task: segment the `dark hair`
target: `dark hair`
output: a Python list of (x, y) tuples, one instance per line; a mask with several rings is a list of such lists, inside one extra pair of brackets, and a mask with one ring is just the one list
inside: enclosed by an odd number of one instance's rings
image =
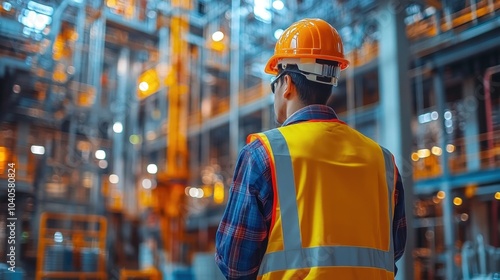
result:
[(298, 65), (287, 65), (286, 69), (284, 70), (279, 67), (280, 69), (279, 73), (285, 71), (291, 78), (296, 87), (300, 99), (305, 105), (309, 105), (318, 104), (326, 105), (327, 101), (331, 94), (333, 86), (331, 85), (319, 83), (308, 80), (305, 76), (301, 74), (297, 66)]

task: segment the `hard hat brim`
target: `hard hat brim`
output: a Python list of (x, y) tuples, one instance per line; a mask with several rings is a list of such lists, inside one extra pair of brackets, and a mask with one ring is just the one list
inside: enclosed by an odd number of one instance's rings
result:
[(284, 58), (308, 58), (319, 59), (338, 62), (340, 63), (340, 67), (342, 71), (346, 69), (349, 65), (349, 61), (341, 57), (329, 56), (325, 55), (309, 54), (299, 54), (301, 55), (293, 54), (288, 55), (284, 54), (279, 54), (277, 55), (273, 55), (268, 61), (264, 69), (265, 73), (274, 75), (278, 75), (278, 70), (277, 66), (279, 61)]

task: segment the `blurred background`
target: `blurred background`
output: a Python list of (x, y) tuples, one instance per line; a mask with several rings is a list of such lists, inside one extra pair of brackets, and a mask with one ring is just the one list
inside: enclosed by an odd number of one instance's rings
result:
[[(500, 0), (417, 0), (413, 1), (329, 0), (0, 0), (0, 253), (0, 279), (223, 279), (213, 261), (215, 233), (227, 200), (235, 161), (248, 134), (276, 127), (269, 84), (271, 77), (262, 71), (278, 37), (293, 22), (306, 17), (321, 17), (333, 25), (341, 34), (350, 64), (328, 102), (345, 122), (393, 151), (405, 183), (409, 236), (405, 258), (398, 263), (398, 279), (500, 279)], [(15, 163), (15, 274), (8, 271), (10, 244), (8, 193), (9, 167)]]

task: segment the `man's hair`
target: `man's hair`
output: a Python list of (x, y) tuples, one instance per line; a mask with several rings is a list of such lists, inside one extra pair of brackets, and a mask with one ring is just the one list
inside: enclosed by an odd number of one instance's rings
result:
[(278, 68), (280, 69), (279, 73), (285, 71), (291, 78), (296, 88), (299, 95), (300, 100), (306, 105), (320, 104), (325, 105), (332, 91), (333, 85), (319, 83), (308, 80), (304, 75), (300, 74), (300, 70), (298, 69), (297, 65), (292, 65), (288, 64), (285, 70), (280, 67)]

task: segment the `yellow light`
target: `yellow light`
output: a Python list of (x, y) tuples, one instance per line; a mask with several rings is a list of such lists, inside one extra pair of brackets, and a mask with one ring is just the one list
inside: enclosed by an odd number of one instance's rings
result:
[(453, 200), (454, 205), (458, 206), (462, 205), (462, 199), (459, 197), (455, 197)]
[(108, 7), (112, 8), (116, 6), (117, 5), (117, 1), (115, 0), (108, 0), (106, 3)]
[(221, 52), (225, 50), (226, 46), (222, 41), (212, 41), (209, 45), (210, 48), (215, 51)]
[(201, 188), (203, 191), (205, 197), (209, 197), (213, 195), (213, 190), (212, 186), (208, 185), (203, 185)]
[(496, 198), (494, 199), (500, 200), (500, 192), (496, 192), (494, 196)]
[(139, 77), (137, 81), (138, 83), (138, 89), (137, 94), (139, 98), (141, 100), (157, 92), (160, 88), (160, 80), (157, 72), (155, 68), (152, 68), (142, 73)]
[(446, 147), (447, 152), (450, 153), (454, 152), (455, 150), (455, 146), (452, 144), (448, 144)]
[(429, 149), (421, 149), (417, 151), (419, 157), (421, 158), (425, 158), (429, 156), (431, 155), (429, 154), (431, 154)]
[(223, 203), (224, 199), (224, 186), (222, 182), (216, 182), (214, 185), (214, 194), (213, 192), (214, 202), (218, 204), (219, 204)]
[(434, 146), (431, 151), (432, 153), (433, 154), (437, 156), (440, 156), (442, 153), (442, 149), (440, 147)]
[(141, 137), (139, 135), (133, 134), (129, 137), (129, 139), (130, 143), (134, 145), (140, 144), (141, 142)]
[(419, 156), (418, 153), (414, 152), (413, 154), (412, 152), (411, 159), (414, 161), (418, 161), (419, 160)]
[(439, 191), (437, 194), (437, 198), (442, 199), (446, 198), (444, 197), (446, 196), (444, 191)]

